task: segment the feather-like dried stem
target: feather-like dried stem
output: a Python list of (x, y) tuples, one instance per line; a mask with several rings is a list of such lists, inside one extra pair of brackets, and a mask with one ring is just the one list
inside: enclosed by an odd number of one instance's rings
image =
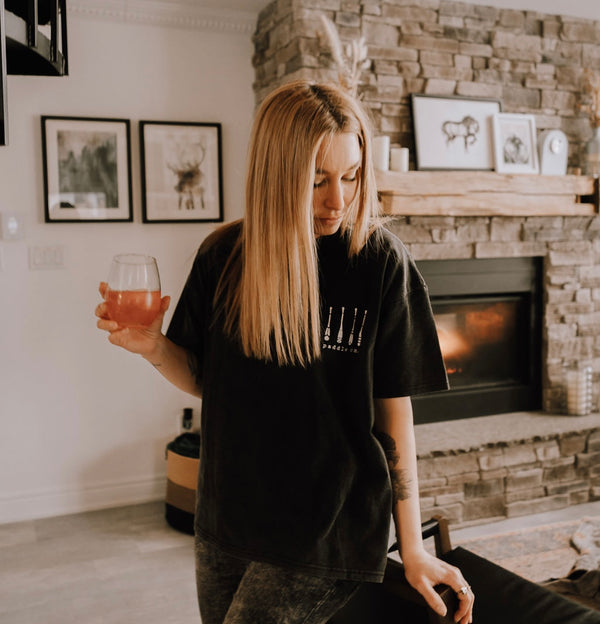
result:
[(364, 38), (356, 39), (352, 40), (344, 49), (337, 29), (332, 21), (324, 15), (321, 14), (322, 32), (338, 72), (338, 80), (341, 86), (351, 93), (352, 95), (356, 96), (360, 80), (360, 72), (368, 66), (368, 50)]
[(583, 74), (584, 79), (582, 92), (587, 96), (587, 101), (581, 106), (581, 110), (587, 114), (591, 124), (595, 128), (600, 127), (600, 74), (596, 74), (591, 69), (586, 69)]

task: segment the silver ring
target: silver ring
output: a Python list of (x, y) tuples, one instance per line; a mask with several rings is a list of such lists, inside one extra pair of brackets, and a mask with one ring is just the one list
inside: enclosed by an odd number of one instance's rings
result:
[(465, 595), (468, 593), (469, 587), (468, 585), (464, 585), (466, 586), (462, 586), (458, 591), (457, 594), (461, 595)]

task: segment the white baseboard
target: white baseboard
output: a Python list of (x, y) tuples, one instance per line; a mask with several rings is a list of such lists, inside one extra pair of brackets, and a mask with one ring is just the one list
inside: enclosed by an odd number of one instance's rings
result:
[(90, 511), (98, 509), (144, 503), (164, 499), (166, 488), (166, 477), (161, 476), (141, 479), (95, 484), (83, 487), (55, 488), (17, 493), (0, 496), (0, 524), (3, 524)]

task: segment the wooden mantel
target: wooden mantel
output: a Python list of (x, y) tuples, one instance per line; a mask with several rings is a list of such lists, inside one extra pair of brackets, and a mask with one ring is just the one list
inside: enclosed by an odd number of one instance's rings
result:
[(376, 171), (378, 188), (384, 213), (390, 215), (415, 216), (544, 216), (592, 216), (599, 213), (598, 178), (572, 175), (557, 176), (518, 174), (501, 174), (489, 171), (410, 171), (405, 173)]

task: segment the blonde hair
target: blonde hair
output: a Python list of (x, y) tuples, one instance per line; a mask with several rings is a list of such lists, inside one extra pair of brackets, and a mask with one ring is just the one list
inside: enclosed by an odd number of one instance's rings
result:
[(339, 131), (357, 134), (362, 153), (357, 190), (339, 229), (348, 239), (349, 257), (358, 254), (377, 225), (378, 202), (371, 159), (371, 143), (368, 119), (360, 104), (337, 86), (297, 81), (280, 86), (263, 101), (257, 112), (250, 140), (246, 184), (246, 211), (240, 238), (224, 269), (214, 298), (224, 318), (226, 333), (239, 339), (244, 355), (284, 365), (298, 364), (305, 366), (320, 356), (320, 306), (318, 264), (313, 216), (313, 188), (317, 156), (321, 145)]

